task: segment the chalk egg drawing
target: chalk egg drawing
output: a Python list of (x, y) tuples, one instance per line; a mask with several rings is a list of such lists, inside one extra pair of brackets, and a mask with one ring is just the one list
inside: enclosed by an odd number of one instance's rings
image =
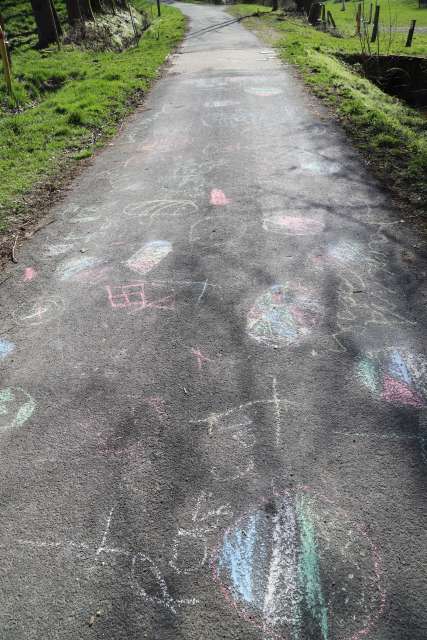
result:
[(408, 406), (419, 408), (426, 406), (427, 392), (427, 359), (420, 354), (415, 354), (402, 349), (394, 348), (379, 352), (364, 355), (357, 364), (356, 370), (357, 376), (364, 386), (368, 388), (373, 395), (381, 400), (397, 406)]
[(130, 257), (126, 263), (129, 268), (134, 271), (141, 274), (146, 274), (159, 264), (172, 250), (172, 246), (170, 242), (163, 240), (157, 240), (145, 243), (142, 248)]
[(248, 314), (247, 323), (248, 334), (259, 343), (277, 347), (296, 345), (302, 342), (321, 322), (323, 315), (322, 307), (311, 291), (297, 285), (281, 284), (272, 287), (258, 298)]
[(78, 257), (69, 260), (59, 266), (58, 271), (61, 280), (69, 280), (75, 277), (81, 275), (85, 271), (101, 264), (102, 264), (103, 260), (101, 258), (97, 258), (88, 256)]
[(35, 407), (35, 403), (32, 397), (22, 389), (13, 387), (0, 389), (0, 433), (21, 426), (25, 421), (29, 419), (33, 412)]
[(12, 342), (6, 339), (1, 339), (0, 337), (0, 360), (4, 359), (9, 355), (15, 350), (15, 344)]
[(380, 561), (378, 551), (361, 527), (350, 521), (347, 515), (326, 498), (318, 497), (305, 488), (292, 493), (288, 492), (264, 501), (226, 530), (221, 541), (212, 555), (211, 564), (213, 575), (227, 601), (250, 623), (262, 629), (269, 637), (286, 640), (308, 639), (325, 640), (358, 640), (366, 636), (382, 612), (385, 598), (381, 583)]
[(324, 229), (324, 223), (321, 218), (305, 217), (294, 215), (276, 215), (263, 219), (263, 227), (266, 231), (288, 235), (302, 236), (303, 235), (313, 235), (322, 232)]
[(282, 89), (278, 87), (264, 86), (260, 86), (258, 87), (251, 87), (245, 88), (245, 92), (249, 94), (254, 95), (258, 97), (272, 97), (278, 95), (282, 93)]

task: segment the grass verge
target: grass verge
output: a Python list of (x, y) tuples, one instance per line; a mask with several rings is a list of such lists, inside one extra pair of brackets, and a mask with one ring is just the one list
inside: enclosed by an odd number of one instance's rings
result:
[[(295, 64), (301, 72), (303, 78), (307, 85), (333, 109), (355, 145), (367, 159), (370, 170), (388, 186), (401, 205), (408, 207), (418, 215), (427, 215), (427, 120), (422, 114), (383, 92), (369, 81), (356, 73), (348, 66), (337, 59), (334, 54), (341, 52), (357, 51), (357, 42), (349, 42), (351, 38), (337, 38), (317, 30), (295, 17), (279, 21), (276, 14), (246, 19), (243, 24), (256, 31), (260, 38), (275, 46), (282, 58)], [(257, 5), (234, 5), (229, 11), (234, 15), (245, 15), (257, 10)]]
[[(131, 110), (136, 98), (147, 90), (167, 56), (183, 36), (185, 29), (185, 17), (175, 8), (162, 5), (162, 18), (154, 20), (136, 47), (120, 52), (95, 52), (70, 45), (64, 46), (60, 52), (54, 48), (41, 52), (34, 49), (16, 50), (13, 56), (14, 89), (19, 102), (19, 110), (13, 111), (6, 95), (4, 86), (0, 81), (0, 98), (3, 108), (0, 112), (0, 231), (4, 232), (28, 207), (28, 198), (34, 188), (53, 181), (64, 172), (66, 166), (72, 166), (79, 159), (88, 157), (112, 135), (116, 132), (118, 123)], [(145, 0), (135, 0), (133, 4), (138, 9), (148, 9)]]

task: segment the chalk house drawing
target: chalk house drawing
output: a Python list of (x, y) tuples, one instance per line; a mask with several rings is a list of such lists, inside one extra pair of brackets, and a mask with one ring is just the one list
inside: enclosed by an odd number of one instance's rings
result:
[(0, 433), (22, 426), (31, 416), (35, 408), (35, 401), (28, 393), (21, 389), (16, 387), (0, 388)]
[(303, 341), (320, 325), (323, 315), (322, 306), (313, 293), (302, 286), (284, 283), (275, 285), (258, 298), (248, 314), (247, 323), (248, 335), (258, 342), (266, 345), (278, 347), (297, 345)]
[(396, 406), (408, 406), (416, 408), (422, 408), (426, 406), (427, 394), (427, 360), (422, 354), (415, 354), (403, 349), (393, 348), (373, 353), (368, 353), (361, 357), (356, 366), (356, 374), (361, 383), (378, 399)]
[(314, 235), (322, 232), (325, 226), (321, 217), (306, 217), (295, 215), (274, 215), (263, 220), (263, 228), (267, 231), (287, 235), (301, 236), (306, 235)]
[(385, 596), (381, 582), (381, 565), (378, 550), (361, 527), (351, 521), (347, 515), (326, 498), (315, 496), (307, 487), (266, 499), (226, 530), (211, 559), (213, 576), (226, 600), (250, 623), (255, 625), (275, 639), (294, 640), (301, 638), (315, 638), (319, 640), (358, 640), (367, 636), (384, 609)]
[(172, 248), (171, 243), (165, 240), (158, 240), (145, 243), (141, 249), (134, 254), (127, 260), (126, 265), (132, 270), (143, 275), (147, 274), (149, 272), (155, 267), (171, 252)]

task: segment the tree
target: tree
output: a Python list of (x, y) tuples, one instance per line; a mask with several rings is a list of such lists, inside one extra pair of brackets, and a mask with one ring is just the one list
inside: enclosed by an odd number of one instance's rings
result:
[(82, 18), (88, 20), (94, 20), (94, 14), (93, 12), (91, 0), (79, 0), (79, 2)]
[(62, 30), (56, 10), (52, 0), (31, 0), (31, 4), (34, 16), (36, 22), (39, 42), (39, 47), (44, 48), (57, 41), (62, 33)]
[(82, 15), (79, 0), (66, 0), (66, 6), (69, 25), (73, 26), (82, 21)]

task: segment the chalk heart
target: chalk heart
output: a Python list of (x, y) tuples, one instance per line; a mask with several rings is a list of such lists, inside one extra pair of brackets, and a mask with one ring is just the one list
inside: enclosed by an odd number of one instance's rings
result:
[(381, 581), (381, 565), (378, 550), (361, 527), (351, 521), (347, 515), (326, 498), (317, 496), (306, 487), (266, 499), (239, 519), (227, 530), (212, 556), (211, 564), (213, 576), (225, 598), (247, 621), (263, 630), (270, 637), (279, 639), (358, 640), (366, 637), (384, 609), (384, 593)]
[(356, 375), (360, 381), (371, 393), (377, 399), (398, 406), (405, 406), (420, 409), (425, 407), (427, 403), (427, 360), (424, 355), (411, 352), (407, 349), (395, 347), (387, 350), (366, 354), (362, 356), (356, 365)]
[(323, 307), (312, 292), (298, 285), (287, 283), (275, 285), (258, 298), (248, 314), (247, 323), (248, 335), (258, 342), (269, 346), (280, 347), (296, 345), (307, 339), (310, 335), (321, 323), (323, 316)]
[(22, 425), (30, 418), (35, 408), (35, 403), (33, 399), (28, 393), (21, 389), (16, 387), (0, 388), (0, 433), (13, 429)]

